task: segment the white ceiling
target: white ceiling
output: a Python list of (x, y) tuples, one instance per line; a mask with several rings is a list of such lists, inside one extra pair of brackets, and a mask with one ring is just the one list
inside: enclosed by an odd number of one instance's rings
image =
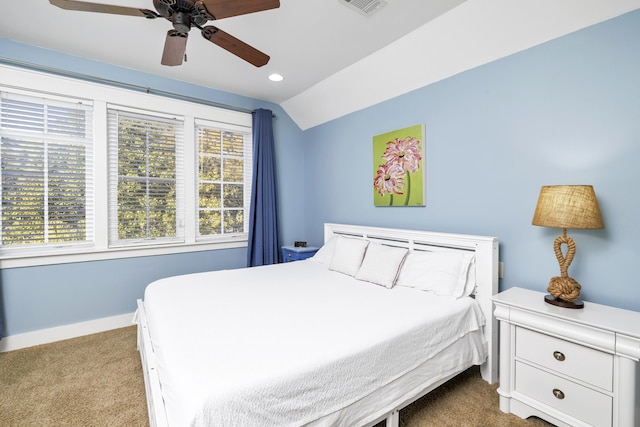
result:
[[(172, 25), (164, 19), (148, 20), (144, 18), (62, 10), (49, 4), (48, 0), (20, 0), (6, 4), (0, 17), (0, 37), (216, 89), (280, 104), (303, 130), (482, 64), (630, 11), (640, 8), (639, 0), (387, 0), (387, 5), (367, 17), (342, 4), (342, 0), (281, 0), (281, 8), (215, 21), (216, 26), (271, 56), (268, 65), (256, 68), (202, 38), (196, 28), (191, 31), (187, 47), (188, 62), (176, 67), (161, 66), (160, 61), (166, 32)], [(153, 9), (152, 0), (92, 0), (98, 2), (131, 7)], [(282, 74), (285, 80), (276, 84), (266, 77), (274, 72)]]

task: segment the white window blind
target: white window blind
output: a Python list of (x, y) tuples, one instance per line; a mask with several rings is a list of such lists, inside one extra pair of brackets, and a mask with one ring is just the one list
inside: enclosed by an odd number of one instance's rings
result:
[(123, 246), (144, 244), (184, 242), (184, 205), (183, 182), (184, 178), (182, 152), (184, 122), (182, 118), (170, 117), (155, 113), (139, 112), (119, 107), (108, 107), (109, 195), (109, 246)]
[(203, 239), (223, 235), (247, 233), (248, 228), (252, 178), (252, 138), (251, 129), (241, 127), (196, 120), (196, 134), (198, 151), (197, 180), (197, 239)]
[(1, 247), (3, 253), (27, 248), (31, 250), (84, 245), (93, 241), (94, 232), (93, 209), (93, 129), (92, 107), (91, 102), (20, 93), (0, 92), (0, 102), (1, 226)]

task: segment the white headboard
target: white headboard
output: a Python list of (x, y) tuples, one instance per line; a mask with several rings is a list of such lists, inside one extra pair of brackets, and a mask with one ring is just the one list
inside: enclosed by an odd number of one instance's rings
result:
[(433, 232), (327, 223), (324, 226), (324, 242), (328, 241), (333, 235), (341, 235), (362, 238), (386, 245), (404, 247), (414, 250), (434, 251), (441, 250), (458, 250), (471, 251), (475, 252), (476, 284), (475, 298), (478, 302), (486, 318), (485, 335), (487, 339), (488, 355), (487, 362), (480, 367), (483, 379), (490, 383), (498, 382), (498, 331), (497, 322), (493, 316), (493, 307), (492, 296), (498, 293), (498, 239), (494, 237)]

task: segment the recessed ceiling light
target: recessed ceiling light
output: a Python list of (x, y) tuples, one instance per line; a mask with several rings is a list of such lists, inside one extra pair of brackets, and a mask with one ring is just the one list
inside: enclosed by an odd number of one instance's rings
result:
[(276, 82), (279, 82), (283, 80), (284, 78), (282, 75), (275, 73), (268, 76), (269, 80)]

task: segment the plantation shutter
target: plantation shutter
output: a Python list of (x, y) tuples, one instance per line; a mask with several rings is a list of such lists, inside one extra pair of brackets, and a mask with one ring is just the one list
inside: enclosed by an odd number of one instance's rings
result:
[(3, 252), (38, 247), (46, 248), (86, 244), (94, 240), (93, 198), (93, 128), (92, 103), (85, 101), (21, 93), (0, 92), (0, 121), (1, 207), (1, 246)]
[(196, 132), (198, 155), (197, 195), (196, 199), (197, 207), (197, 240), (223, 235), (248, 233), (249, 212), (251, 193), (252, 155), (251, 128), (218, 123), (201, 120), (196, 120)]
[(184, 222), (183, 167), (182, 150), (184, 124), (182, 118), (161, 115), (130, 110), (123, 107), (109, 107), (108, 112), (109, 192), (109, 246), (123, 246), (140, 244), (184, 242)]

